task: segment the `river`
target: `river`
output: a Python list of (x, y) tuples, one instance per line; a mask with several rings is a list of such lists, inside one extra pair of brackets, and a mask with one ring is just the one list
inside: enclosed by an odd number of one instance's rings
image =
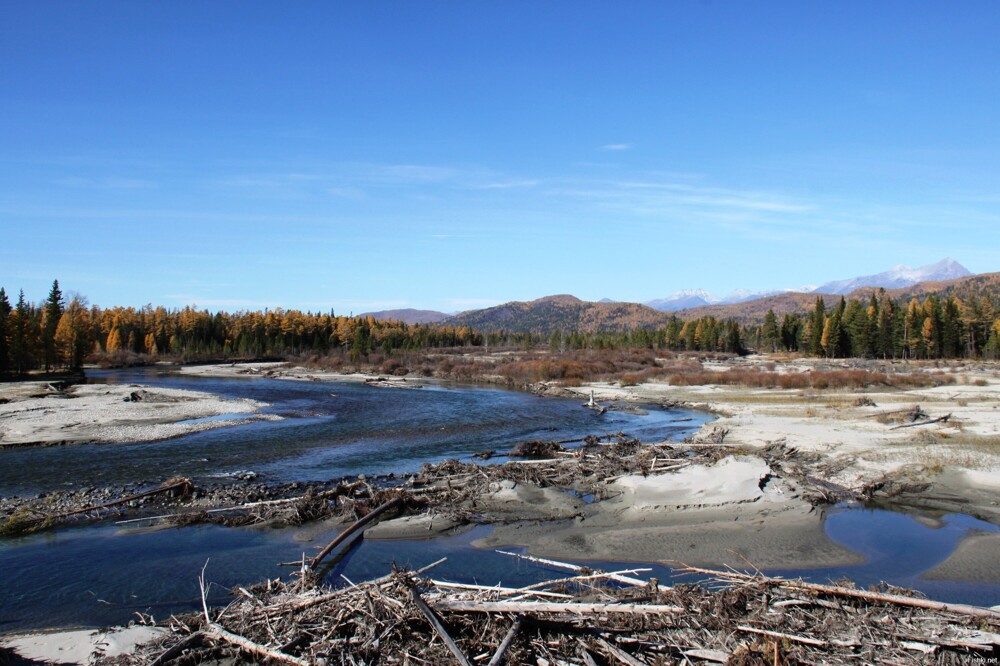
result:
[[(264, 378), (208, 378), (143, 369), (93, 373), (91, 381), (130, 383), (197, 390), (269, 403), (265, 411), (283, 418), (218, 429), (163, 441), (122, 445), (85, 445), (5, 451), (0, 469), (0, 494), (30, 494), (52, 489), (111, 485), (144, 480), (154, 484), (175, 475), (189, 476), (198, 484), (219, 482), (250, 470), (266, 482), (326, 480), (348, 475), (414, 472), (425, 462), (454, 458), (469, 460), (478, 450), (507, 450), (516, 442), (529, 439), (569, 439), (622, 431), (646, 441), (684, 438), (711, 417), (684, 410), (650, 408), (647, 415), (610, 411), (602, 415), (580, 407), (580, 401), (537, 397), (528, 393), (489, 388), (433, 384), (419, 390), (376, 389), (358, 383), (293, 381)], [(127, 623), (138, 611), (159, 618), (199, 607), (197, 577), (206, 562), (211, 602), (224, 603), (230, 588), (290, 574), (277, 563), (297, 560), (334, 536), (336, 528), (317, 526), (282, 529), (235, 529), (208, 525), (166, 530), (133, 529), (105, 524), (67, 528), (0, 541), (0, 632), (59, 626), (99, 626)], [(847, 576), (865, 585), (883, 581), (919, 589), (937, 599), (987, 605), (1000, 604), (1000, 585), (922, 580), (920, 574), (944, 560), (969, 531), (996, 532), (997, 527), (963, 516), (946, 516), (933, 527), (904, 513), (839, 506), (831, 511), (825, 526), (830, 538), (866, 556), (866, 564), (835, 569), (776, 572), (824, 582)], [(329, 569), (326, 580), (332, 584), (384, 575), (394, 563), (417, 568), (447, 556), (435, 575), (459, 582), (527, 584), (553, 575), (498, 553), (472, 548), (471, 541), (489, 532), (484, 526), (461, 533), (429, 540), (364, 541)], [(669, 582), (673, 572), (657, 565), (651, 574)], [(621, 563), (587, 563), (597, 568), (619, 567)]]

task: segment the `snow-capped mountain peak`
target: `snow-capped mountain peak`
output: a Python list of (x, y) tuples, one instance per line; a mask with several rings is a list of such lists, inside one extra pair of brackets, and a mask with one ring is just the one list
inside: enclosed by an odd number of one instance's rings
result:
[(829, 282), (815, 289), (814, 293), (833, 294), (847, 294), (857, 289), (868, 287), (885, 288), (889, 289), (907, 287), (911, 286), (920, 282), (948, 280), (973, 275), (969, 270), (951, 258), (945, 258), (939, 262), (915, 268), (900, 264), (882, 273)]
[(888, 289), (912, 286), (920, 282), (949, 280), (973, 275), (970, 271), (950, 257), (933, 264), (912, 268), (904, 264), (899, 264), (882, 273), (829, 282), (820, 286), (808, 285), (793, 289), (779, 289), (763, 291), (754, 291), (746, 289), (736, 289), (724, 297), (719, 297), (703, 289), (685, 289), (677, 291), (665, 298), (650, 301), (645, 304), (662, 311), (674, 311), (714, 304), (734, 304), (783, 293), (793, 292), (841, 295), (866, 287), (883, 287)]

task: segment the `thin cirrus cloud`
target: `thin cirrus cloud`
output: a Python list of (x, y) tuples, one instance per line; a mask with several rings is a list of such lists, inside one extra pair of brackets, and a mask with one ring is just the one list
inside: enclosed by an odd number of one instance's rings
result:
[(480, 185), (470, 185), (470, 189), (493, 190), (502, 190), (524, 188), (532, 188), (538, 186), (541, 181), (534, 179), (525, 179), (521, 180), (509, 180), (496, 182), (492, 182)]
[(573, 183), (565, 183), (563, 187), (552, 190), (552, 194), (581, 201), (604, 208), (639, 216), (662, 215), (699, 215), (709, 218), (718, 215), (726, 218), (736, 214), (757, 215), (763, 218), (813, 212), (817, 208), (814, 204), (795, 200), (785, 196), (770, 193), (697, 186), (689, 184), (652, 181), (631, 180), (627, 181), (581, 181)]
[(157, 183), (149, 180), (143, 179), (120, 177), (105, 177), (99, 178), (72, 176), (55, 180), (56, 184), (63, 187), (85, 189), (128, 190), (157, 188)]
[(624, 151), (632, 149), (632, 144), (626, 143), (610, 143), (602, 146), (601, 149), (605, 151)]

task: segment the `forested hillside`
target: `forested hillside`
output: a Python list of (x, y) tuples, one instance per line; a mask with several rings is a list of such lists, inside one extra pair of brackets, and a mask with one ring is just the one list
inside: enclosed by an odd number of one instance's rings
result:
[[(153, 362), (157, 360), (191, 361), (338, 355), (356, 362), (375, 352), (385, 358), (399, 352), (459, 347), (528, 348), (544, 345), (554, 352), (595, 349), (651, 349), (741, 353), (748, 351), (788, 351), (828, 357), (909, 358), (1000, 358), (1000, 274), (994, 273), (941, 283), (926, 283), (898, 290), (857, 293), (848, 297), (808, 296), (809, 304), (783, 296), (764, 298), (753, 307), (769, 306), (758, 318), (693, 316), (697, 311), (668, 314), (630, 303), (587, 303), (570, 296), (550, 297), (527, 303), (513, 303), (456, 316), (440, 324), (409, 324), (366, 316), (350, 317), (283, 309), (215, 313), (190, 307), (173, 309), (150, 305), (141, 308), (89, 306), (83, 298), (64, 299), (57, 280), (45, 300), (37, 304), (27, 300), (22, 290), (13, 306), (5, 290), (0, 287), (0, 376), (17, 377), (34, 370), (80, 369), (85, 361), (115, 364)], [(789, 305), (784, 313), (774, 305)]]
[[(811, 293), (787, 292), (740, 303), (711, 305), (677, 311), (677, 315), (685, 319), (710, 316), (722, 319), (735, 319), (745, 325), (760, 324), (768, 311), (773, 311), (779, 318), (790, 313), (805, 313), (813, 307), (816, 297), (821, 296), (829, 302), (835, 302), (839, 296)], [(895, 289), (885, 290), (893, 300), (908, 300), (912, 298), (936, 295), (940, 297), (955, 296), (961, 298), (986, 295), (993, 297), (1000, 294), (1000, 273), (991, 273), (944, 281), (919, 283), (912, 286)], [(847, 299), (866, 299), (873, 293), (881, 293), (881, 289), (865, 287), (846, 295)]]
[(575, 331), (585, 333), (623, 332), (636, 329), (663, 327), (669, 320), (669, 315), (640, 304), (619, 302), (587, 302), (569, 295), (555, 295), (528, 302), (511, 302), (489, 308), (462, 313), (447, 320), (448, 324), (468, 327), (481, 331), (508, 331), (546, 335), (554, 331)]

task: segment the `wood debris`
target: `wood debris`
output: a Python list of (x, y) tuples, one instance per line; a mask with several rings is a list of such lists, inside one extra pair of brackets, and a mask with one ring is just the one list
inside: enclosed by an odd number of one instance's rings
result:
[(599, 571), (514, 589), (442, 583), (424, 575), (432, 565), (416, 572), (396, 571), (382, 578), (338, 589), (315, 589), (298, 580), (288, 584), (272, 581), (239, 594), (227, 608), (170, 619), (171, 634), (129, 655), (97, 661), (101, 664), (193, 664), (211, 660), (234, 664), (270, 662), (297, 664), (700, 664), (767, 665), (895, 663), (902, 664), (963, 664), (1000, 655), (1000, 612), (971, 606), (942, 604), (912, 597), (791, 581), (729, 571), (685, 570), (706, 576), (704, 585), (659, 586), (655, 580), (623, 587)]

